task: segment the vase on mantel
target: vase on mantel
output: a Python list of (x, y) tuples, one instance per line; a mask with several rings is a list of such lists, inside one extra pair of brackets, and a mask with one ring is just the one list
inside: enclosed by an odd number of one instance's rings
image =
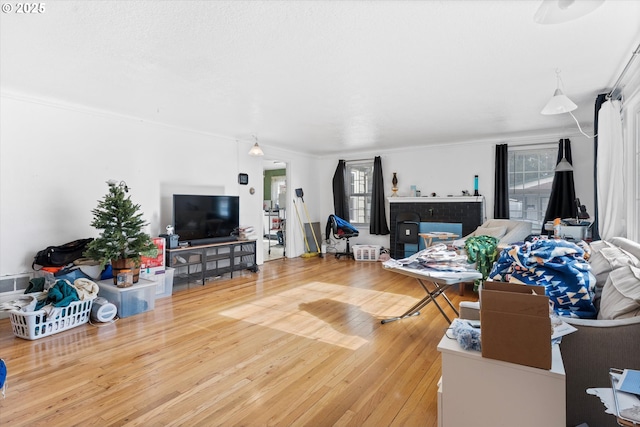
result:
[(397, 190), (398, 192), (397, 183), (398, 185), (397, 173), (395, 172), (393, 172), (392, 183), (393, 187), (392, 188), (392, 193), (393, 191), (392, 197), (397, 197)]

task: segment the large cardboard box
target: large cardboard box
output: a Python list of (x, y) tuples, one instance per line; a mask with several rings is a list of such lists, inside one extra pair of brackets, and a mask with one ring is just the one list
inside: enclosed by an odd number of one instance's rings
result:
[(549, 299), (544, 294), (544, 288), (539, 286), (533, 286), (486, 281), (480, 293), (481, 341), (483, 357), (544, 369), (551, 369), (551, 337), (552, 331), (549, 313)]

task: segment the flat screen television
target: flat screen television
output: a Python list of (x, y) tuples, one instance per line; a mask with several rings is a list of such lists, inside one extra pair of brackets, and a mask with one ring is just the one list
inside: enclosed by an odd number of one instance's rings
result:
[(234, 233), (239, 226), (239, 196), (189, 195), (173, 194), (173, 214), (175, 234), (179, 235), (179, 241), (191, 244), (202, 244), (223, 242), (236, 240)]

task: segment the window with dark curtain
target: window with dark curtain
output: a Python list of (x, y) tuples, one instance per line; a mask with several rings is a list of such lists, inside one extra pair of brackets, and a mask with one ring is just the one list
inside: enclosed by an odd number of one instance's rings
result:
[(508, 144), (500, 144), (496, 145), (495, 154), (495, 162), (494, 215), (494, 219), (509, 219), (509, 186), (508, 163)]
[(386, 235), (390, 234), (386, 219), (383, 174), (381, 160), (380, 156), (376, 156), (374, 160), (372, 193), (370, 223), (370, 234), (381, 235)]
[(354, 160), (346, 162), (346, 182), (347, 194), (349, 205), (349, 214), (346, 220), (353, 224), (361, 226), (369, 226), (371, 219), (371, 209), (373, 181), (373, 160)]
[(509, 219), (532, 222), (532, 229), (539, 229), (543, 226), (543, 222), (549, 201), (556, 163), (557, 151), (555, 144), (537, 144), (521, 146), (509, 146), (508, 155), (508, 172)]
[(346, 162), (343, 160), (339, 160), (338, 165), (334, 174), (333, 181), (334, 214), (339, 217), (348, 221), (349, 221), (349, 203), (346, 186)]
[[(541, 233), (545, 233), (544, 226), (545, 222), (552, 221), (556, 218), (576, 218), (577, 212), (574, 179), (573, 171), (564, 171), (560, 172), (555, 172), (549, 202), (545, 216)], [(558, 146), (559, 146), (556, 164), (562, 160), (563, 154), (567, 161), (572, 164), (571, 145), (569, 139), (560, 139)]]

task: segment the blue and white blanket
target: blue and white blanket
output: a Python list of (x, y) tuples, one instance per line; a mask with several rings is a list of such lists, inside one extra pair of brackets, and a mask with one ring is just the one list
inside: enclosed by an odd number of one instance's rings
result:
[(585, 251), (574, 243), (563, 240), (537, 240), (533, 242), (527, 242), (521, 246), (514, 246), (504, 249), (500, 254), (489, 275), (490, 280), (523, 284), (544, 286), (546, 294), (552, 303), (555, 313), (562, 316), (586, 318), (596, 318), (596, 310), (592, 302), (595, 284), (595, 280), (590, 273), (590, 267), (584, 258)]

